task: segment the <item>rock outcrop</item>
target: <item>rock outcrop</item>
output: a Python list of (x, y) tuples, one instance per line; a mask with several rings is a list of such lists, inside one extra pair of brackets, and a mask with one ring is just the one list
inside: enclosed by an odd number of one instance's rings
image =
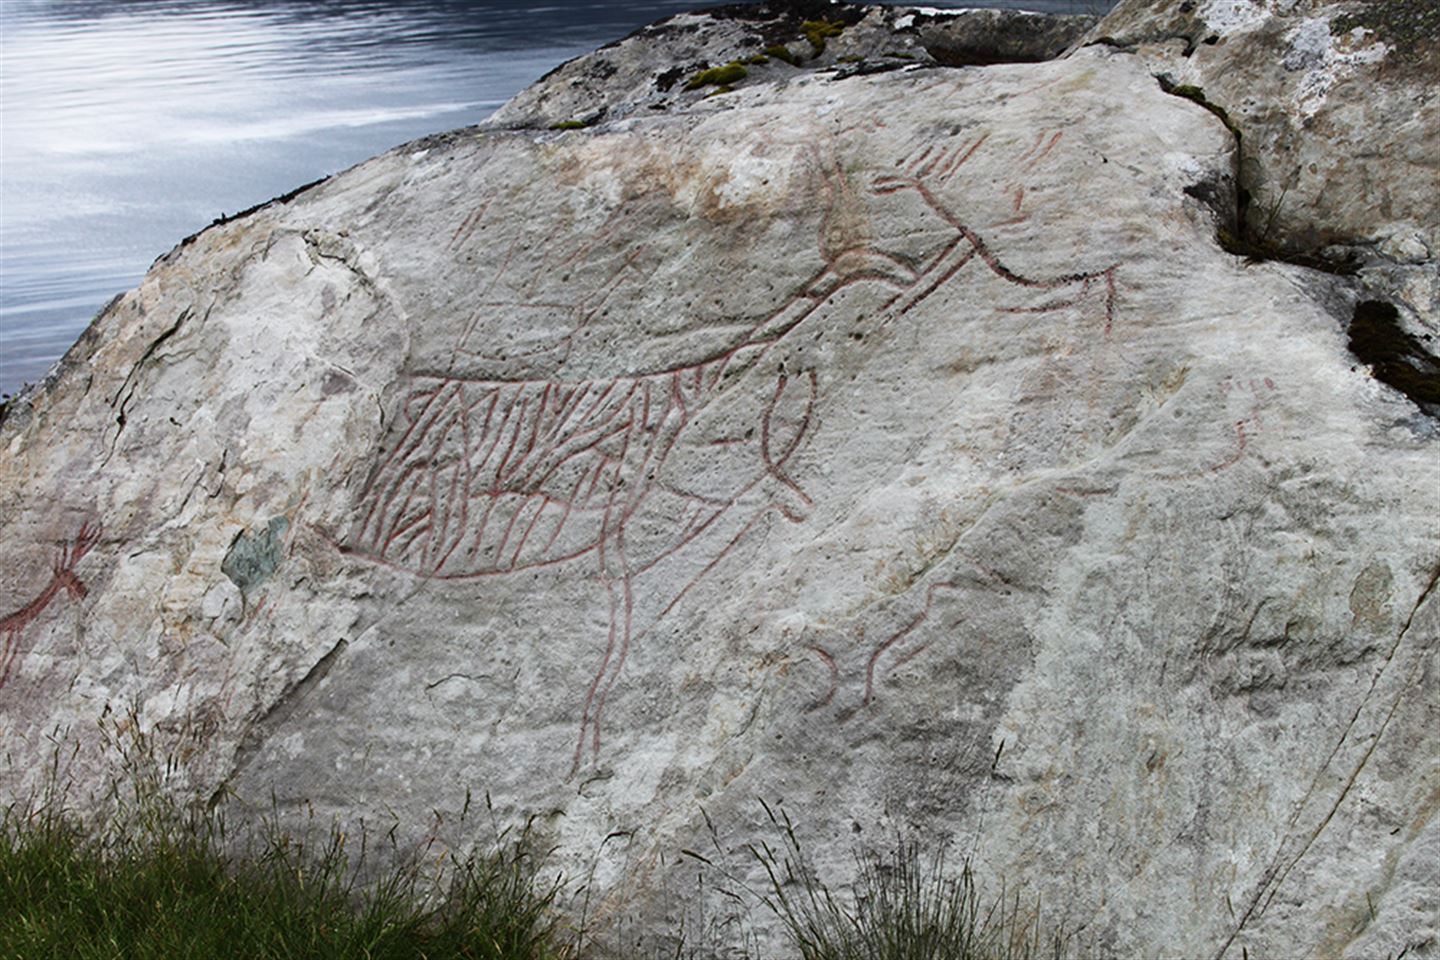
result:
[[(686, 15), (560, 69), (483, 125), (410, 144), (185, 241), (98, 317), (56, 370), (0, 423), (2, 794), (13, 798), (38, 784), (58, 743), (64, 775), (90, 786), (108, 774), (97, 724), (136, 723), (176, 759), (178, 788), (246, 810), (397, 821), (400, 836), (446, 831), (468, 795), (489, 794), (498, 823), (532, 822), (604, 944), (655, 944), (728, 915), (731, 894), (763, 876), (743, 847), (769, 829), (760, 799), (791, 812), (819, 870), (843, 882), (856, 844), (905, 836), (972, 855), (981, 873), (1034, 894), (1094, 952), (1119, 955), (1436, 955), (1440, 948), (1440, 662), (1440, 444), (1433, 390), (1433, 195), (1401, 182), (1433, 156), (1353, 160), (1384, 205), (1329, 197), (1311, 219), (1366, 254), (1358, 276), (1236, 254), (1220, 245), (1249, 146), (1274, 177), (1285, 137), (1249, 133), (1249, 113), (1220, 99), (1225, 73), (1190, 74), (1289, 15), (1253, 3), (1210, 1), (1189, 59), (1165, 46), (1172, 11), (1122, 7), (1063, 59), (953, 68), (942, 63), (1046, 57), (1062, 39), (978, 58), (959, 21), (907, 10)], [(1325, 48), (1430, 91), (1359, 26)], [(1298, 206), (1276, 212), (1278, 236), (1310, 243)], [(1261, 85), (1247, 92), (1259, 112), (1289, 95)], [(1173, 91), (1191, 83), (1233, 120)], [(708, 83), (701, 72), (738, 63), (746, 73)], [(1419, 263), (1401, 249), (1412, 226), (1425, 248)], [(783, 956), (762, 912), (755, 935)]]

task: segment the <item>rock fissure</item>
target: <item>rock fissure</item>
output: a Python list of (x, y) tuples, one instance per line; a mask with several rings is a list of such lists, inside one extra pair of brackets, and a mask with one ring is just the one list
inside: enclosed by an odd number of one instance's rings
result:
[(1377, 729), (1370, 736), (1367, 746), (1321, 819), (1308, 833), (1293, 857), (1281, 866), (1285, 848), (1296, 835), (1295, 830), (1326, 772), (1330, 770), (1365, 710), (1409, 631), (1416, 614), (1440, 582), (1440, 566), (1430, 577), (1391, 647), (1333, 749), (1316, 772), (1287, 829), (1286, 837), (1266, 870), (1260, 886), (1234, 930), (1216, 955), (1217, 960), (1223, 957), (1235, 939), (1252, 917), (1264, 913), (1293, 869), (1307, 853), (1334, 817), (1378, 746), (1405, 695), (1410, 692), (1415, 675), (1423, 668), (1423, 660), (1417, 660), (1396, 694)]
[(1373, 299), (1360, 301), (1356, 306), (1348, 329), (1348, 349), (1359, 359), (1370, 366), (1377, 379), (1405, 395), (1429, 416), (1440, 418), (1440, 357), (1426, 348), (1425, 341), (1435, 342), (1430, 333), (1418, 337), (1406, 331), (1401, 324), (1399, 311), (1392, 303)]
[(140, 372), (162, 344), (176, 333), (190, 314), (188, 306), (178, 314), (175, 321), (154, 339), (150, 343), (139, 358), (132, 366), (124, 381), (109, 402), (109, 406), (115, 410), (115, 433), (111, 440), (110, 447), (106, 457), (106, 463), (113, 453), (127, 422), (126, 410), (131, 401), (138, 386)]

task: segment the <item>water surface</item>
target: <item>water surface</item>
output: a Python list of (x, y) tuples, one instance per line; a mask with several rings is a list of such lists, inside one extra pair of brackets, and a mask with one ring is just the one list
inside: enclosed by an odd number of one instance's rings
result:
[[(252, 0), (0, 0), (0, 323), (0, 392), (9, 393), (44, 374), (109, 298), (136, 285), (152, 260), (217, 217), (249, 207), (416, 137), (481, 121), (510, 96), (558, 64), (671, 13), (714, 5), (712, 0)], [(1056, 12), (1087, 12), (1099, 5), (1091, 0), (976, 0), (931, 6), (1012, 6)]]

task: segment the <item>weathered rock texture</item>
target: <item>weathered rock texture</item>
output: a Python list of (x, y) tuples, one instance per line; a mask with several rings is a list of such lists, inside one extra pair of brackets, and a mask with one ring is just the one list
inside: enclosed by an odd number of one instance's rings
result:
[[(1351, 320), (1368, 294), (1352, 278), (1235, 256), (1219, 247), (1212, 188), (1235, 170), (1236, 138), (1213, 113), (1162, 91), (1144, 57), (1094, 44), (1057, 61), (955, 69), (920, 64), (756, 76), (718, 97), (694, 89), (651, 111), (630, 64), (616, 111), (583, 130), (546, 129), (577, 114), (584, 60), (514, 101), (491, 125), (411, 144), (183, 243), (98, 319), (53, 375), (0, 426), (4, 567), (0, 719), (6, 796), (35, 785), (54, 742), (79, 744), (70, 775), (95, 784), (107, 763), (93, 732), (128, 711), (179, 760), (184, 787), (233, 806), (391, 821), (415, 837), (486, 791), (502, 824), (531, 818), (604, 941), (656, 943), (732, 909), (719, 887), (761, 883), (742, 846), (769, 830), (760, 798), (789, 810), (821, 871), (843, 881), (855, 843), (907, 836), (973, 854), (981, 873), (1033, 893), (1099, 954), (1208, 956), (1440, 954), (1440, 590), (1440, 448), (1435, 417), (1352, 352)], [(1423, 331), (1426, 318), (1379, 305), (1358, 312)], [(1395, 188), (1389, 218), (1434, 225)], [(890, 11), (897, 44), (924, 24)], [(761, 914), (761, 944), (784, 955)]]
[[(1240, 145), (1231, 177), (1210, 191), (1222, 211), (1221, 238), (1234, 253), (1287, 257), (1312, 266), (1355, 273), (1362, 288), (1399, 307), (1401, 329), (1434, 345), (1440, 333), (1440, 109), (1435, 78), (1440, 75), (1440, 7), (1428, 0), (1186, 0), (1124, 0), (1085, 39), (1135, 52), (1173, 91), (1201, 102), (1227, 120)], [(1440, 387), (1420, 401), (1440, 405)]]

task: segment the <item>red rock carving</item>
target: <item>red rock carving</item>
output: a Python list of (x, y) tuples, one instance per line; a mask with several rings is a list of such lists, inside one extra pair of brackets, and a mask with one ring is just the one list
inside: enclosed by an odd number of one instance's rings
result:
[[(820, 324), (838, 293), (859, 283), (891, 291), (880, 310), (882, 324), (902, 317), (935, 293), (973, 259), (1014, 286), (1057, 293), (1039, 306), (999, 308), (1002, 312), (1037, 313), (1068, 308), (1100, 285), (1105, 291), (1105, 334), (1112, 328), (1116, 301), (1115, 267), (1038, 281), (1013, 272), (933, 193), (985, 144), (983, 134), (975, 142), (924, 153), (905, 167), (906, 176), (878, 178), (870, 187), (876, 196), (914, 190), (952, 234), (921, 266), (864, 242), (847, 244), (831, 221), (840, 206), (855, 199), (839, 171), (827, 171), (822, 179), (826, 211), (817, 240), (825, 265), (791, 298), (713, 355), (672, 368), (594, 380), (476, 378), (449, 374), (413, 375), (390, 437), (384, 442), (359, 498), (356, 524), (339, 548), (349, 554), (426, 578), (458, 580), (504, 575), (587, 559), (608, 596), (608, 629), (601, 661), (585, 692), (571, 775), (578, 771), (588, 745), (592, 760), (599, 755), (603, 710), (633, 644), (657, 624), (771, 512), (800, 523), (814, 503), (789, 469), (813, 425), (820, 383), (814, 370), (787, 371), (782, 359), (773, 373), (761, 361), (799, 328)], [(663, 607), (637, 625), (635, 581), (683, 550), (709, 559), (699, 571), (659, 599)], [(721, 402), (743, 426), (733, 434), (704, 442), (698, 428), (706, 411)], [(677, 451), (707, 449), (719, 469), (676, 470)], [(899, 634), (877, 650), (867, 669), (866, 700), (878, 656), (900, 639)]]
[(52, 566), (52, 577), (43, 590), (32, 600), (0, 621), (0, 635), (4, 641), (3, 651), (0, 651), (0, 688), (4, 687), (23, 652), (21, 642), (25, 629), (43, 613), (53, 600), (64, 590), (77, 600), (83, 599), (89, 590), (75, 573), (76, 566), (98, 541), (102, 528), (85, 523), (80, 528), (75, 538), (62, 547)]

